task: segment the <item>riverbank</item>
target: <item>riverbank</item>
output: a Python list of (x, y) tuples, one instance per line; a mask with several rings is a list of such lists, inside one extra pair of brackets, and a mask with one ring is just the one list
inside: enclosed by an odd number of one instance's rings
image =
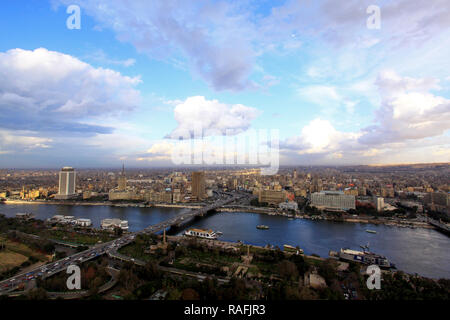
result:
[[(195, 238), (197, 242), (203, 244), (207, 246), (216, 247), (221, 248), (219, 249), (229, 250), (233, 248), (237, 251), (243, 247), (247, 248), (248, 246), (251, 253), (255, 250), (273, 251), (277, 249), (272, 248), (250, 244), (245, 244), (241, 242), (229, 241), (225, 241), (217, 239), (214, 240), (198, 238)], [(176, 235), (174, 236), (167, 236), (167, 241), (171, 241), (176, 242), (184, 241), (188, 239), (193, 239), (185, 236)], [(320, 261), (324, 261), (329, 257), (322, 257), (314, 255), (309, 255), (302, 253), (298, 254), (308, 259)], [(296, 253), (283, 251), (285, 253), (289, 255), (295, 254)]]
[[(376, 218), (369, 216), (360, 216), (356, 217), (352, 216), (337, 217), (326, 215), (319, 215), (311, 216), (281, 212), (273, 208), (263, 208), (242, 206), (244, 207), (224, 207), (216, 209), (217, 212), (243, 212), (270, 215), (271, 216), (281, 216), (292, 219), (324, 220), (334, 222), (344, 222), (392, 226), (404, 228), (414, 228), (437, 229), (436, 227), (426, 222), (396, 219)], [(78, 206), (103, 206), (125, 208), (167, 208), (190, 209), (198, 209), (204, 207), (198, 204), (176, 204), (162, 203), (146, 205), (141, 203), (116, 203), (108, 201), (102, 202), (71, 201), (57, 200), (46, 201), (42, 200), (27, 201), (23, 200), (13, 200), (7, 199), (2, 205), (55, 205)]]
[(383, 225), (400, 227), (407, 228), (415, 228), (436, 229), (435, 227), (426, 222), (407, 220), (395, 219), (375, 218), (370, 216), (348, 217), (343, 217), (339, 218), (337, 217), (323, 216), (319, 215), (317, 216), (313, 216), (294, 214), (289, 214), (284, 212), (280, 212), (275, 209), (271, 208), (255, 208), (243, 207), (241, 208), (219, 208), (215, 210), (218, 212), (242, 212), (264, 214), (277, 216), (281, 216), (292, 219), (324, 220), (334, 222), (342, 222), (357, 223)]
[(2, 203), (5, 204), (25, 204), (30, 205), (34, 204), (39, 205), (39, 204), (54, 205), (82, 206), (102, 206), (125, 207), (133, 207), (150, 208), (154, 207), (169, 208), (178, 208), (197, 209), (203, 207), (200, 205), (178, 204), (157, 204), (145, 205), (141, 203), (114, 203), (109, 201), (101, 202), (89, 202), (81, 201), (73, 202), (75, 201), (54, 200), (50, 201), (38, 200), (31, 201), (21, 200), (7, 200)]

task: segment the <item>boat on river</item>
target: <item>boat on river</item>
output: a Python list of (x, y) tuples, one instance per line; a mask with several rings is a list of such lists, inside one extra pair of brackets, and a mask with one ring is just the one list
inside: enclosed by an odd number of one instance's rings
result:
[(186, 236), (195, 237), (201, 238), (214, 240), (218, 238), (218, 236), (215, 232), (211, 230), (207, 230), (195, 228), (187, 230), (186, 229), (185, 234)]
[(384, 269), (396, 269), (395, 265), (389, 261), (386, 257), (376, 253), (369, 251), (368, 245), (366, 246), (361, 246), (363, 249), (363, 251), (359, 251), (353, 250), (347, 248), (345, 249), (341, 248), (339, 252), (335, 253), (337, 257), (342, 260), (355, 262), (360, 263), (366, 265), (376, 265)]

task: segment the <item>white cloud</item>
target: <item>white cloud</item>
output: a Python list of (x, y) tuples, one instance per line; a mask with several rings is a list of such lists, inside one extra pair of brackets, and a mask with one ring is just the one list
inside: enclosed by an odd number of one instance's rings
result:
[(184, 102), (177, 105), (174, 110), (174, 117), (178, 124), (177, 128), (168, 135), (168, 138), (178, 139), (181, 137), (191, 137), (198, 133), (194, 131), (198, 129), (203, 130), (203, 136), (218, 135), (234, 135), (247, 130), (250, 126), (252, 120), (256, 118), (259, 113), (257, 109), (239, 104), (235, 104), (231, 105), (222, 103), (217, 100), (208, 100), (201, 96), (188, 97)]
[(150, 161), (171, 160), (171, 155), (174, 148), (174, 144), (170, 142), (166, 141), (160, 141), (155, 143), (147, 150), (143, 156), (138, 157), (138, 161), (145, 161), (143, 160)]
[[(443, 30), (448, 30), (450, 26), (448, 17), (450, 13), (450, 6), (447, 0), (418, 0), (414, 1), (406, 0), (387, 1), (359, 0), (348, 0), (344, 2), (337, 2), (333, 0), (325, 0), (317, 2), (291, 0), (278, 7), (272, 9), (272, 13), (264, 19), (264, 30), (274, 30), (270, 33), (296, 32), (295, 34), (312, 36), (316, 38), (321, 37), (332, 43), (340, 45), (351, 45), (359, 38), (361, 47), (370, 47), (380, 42), (388, 42), (393, 46), (409, 44), (420, 44), (434, 37)], [(366, 12), (367, 6), (377, 4), (381, 10), (381, 30), (371, 30), (366, 27), (366, 21), (369, 16)]]
[[(255, 32), (248, 21), (248, 12), (241, 12), (240, 3), (214, 2), (207, 1), (201, 2), (179, 1), (157, 1), (137, 0), (129, 2), (100, 0), (78, 1), (84, 12), (92, 16), (100, 23), (101, 27), (112, 29), (117, 34), (117, 38), (121, 41), (130, 43), (136, 47), (139, 52), (147, 53), (153, 58), (169, 61), (187, 60), (194, 74), (199, 75), (217, 90), (241, 90), (255, 87), (254, 83), (249, 79), (256, 54), (253, 49), (250, 40)], [(72, 0), (61, 0), (57, 2), (67, 5), (72, 4)]]
[(52, 139), (48, 138), (37, 137), (35, 132), (23, 131), (16, 131), (0, 130), (0, 153), (6, 154), (7, 153), (13, 153), (27, 151), (34, 149), (42, 149), (50, 148), (51, 146)]
[(0, 52), (0, 108), (3, 112), (0, 116), (0, 123), (4, 128), (19, 130), (27, 129), (37, 131), (94, 132), (103, 132), (111, 130), (92, 125), (86, 125), (82, 123), (83, 119), (121, 113), (132, 110), (140, 103), (140, 94), (134, 87), (140, 82), (140, 78), (131, 78), (109, 69), (95, 68), (69, 55), (41, 48), (32, 51), (20, 49), (13, 49), (6, 52)]
[(316, 118), (303, 127), (300, 136), (289, 138), (280, 144), (281, 149), (292, 150), (296, 151), (299, 154), (319, 154), (332, 153), (338, 155), (342, 158), (342, 152), (345, 151), (345, 146), (355, 144), (359, 135), (358, 133), (353, 133), (341, 132), (335, 129), (329, 121)]
[[(447, 0), (412, 0), (382, 1), (377, 3), (381, 9), (381, 30), (371, 30), (366, 27), (366, 21), (369, 16), (366, 12), (367, 7), (374, 4), (374, 0), (349, 0), (339, 4), (334, 0), (325, 0), (312, 3), (308, 0), (290, 0), (274, 3), (247, 1), (157, 1), (137, 0), (129, 2), (100, 0), (83, 0), (78, 2), (86, 14), (92, 15), (102, 28), (113, 29), (119, 40), (134, 45), (139, 52), (148, 53), (151, 57), (169, 62), (176, 61), (188, 65), (193, 73), (199, 75), (217, 90), (240, 90), (259, 87), (250, 79), (260, 57), (267, 53), (285, 54), (302, 50), (317, 55), (315, 43), (319, 43), (318, 48), (322, 51), (330, 52), (337, 61), (328, 69), (341, 79), (343, 70), (354, 77), (363, 75), (382, 60), (392, 55), (403, 63), (414, 49), (423, 48), (434, 49), (436, 43), (431, 44), (430, 40), (436, 40), (450, 30), (450, 6)], [(325, 74), (320, 69), (308, 73), (314, 77)], [(73, 0), (53, 0), (66, 5), (72, 4)], [(446, 57), (445, 44), (441, 44), (441, 57)], [(344, 47), (348, 49), (344, 54), (338, 50)], [(423, 62), (423, 53), (420, 57)]]
[[(446, 134), (450, 128), (450, 100), (432, 93), (433, 90), (440, 90), (439, 80), (431, 78), (418, 78), (402, 77), (393, 71), (382, 71), (375, 82), (380, 96), (380, 107), (375, 111), (374, 125), (354, 132), (345, 132), (336, 130), (330, 121), (318, 118), (313, 120), (303, 127), (299, 136), (291, 137), (281, 142), (280, 146), (284, 153), (298, 159), (298, 155), (307, 156), (309, 161), (333, 163), (333, 158), (341, 160), (345, 163), (366, 163), (370, 161), (380, 163), (385, 163), (391, 161), (401, 162), (400, 158), (407, 159), (413, 157), (420, 161), (448, 161), (448, 148), (449, 138)], [(319, 99), (319, 93), (323, 92), (325, 100), (338, 100), (336, 91), (332, 89), (321, 88), (309, 91), (311, 97)], [(424, 153), (419, 158), (420, 150)], [(352, 104), (346, 107), (353, 108)]]
[(380, 73), (377, 82), (381, 98), (381, 106), (376, 112), (376, 124), (365, 129), (365, 133), (359, 140), (365, 144), (378, 144), (410, 140), (414, 140), (441, 135), (450, 128), (450, 100), (429, 92), (431, 89), (439, 90), (438, 79), (433, 79), (401, 77), (392, 71)]

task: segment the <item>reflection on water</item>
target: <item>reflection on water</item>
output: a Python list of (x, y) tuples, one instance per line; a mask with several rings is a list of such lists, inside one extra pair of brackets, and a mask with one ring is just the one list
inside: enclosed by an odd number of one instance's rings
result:
[[(390, 226), (353, 223), (342, 223), (323, 221), (314, 221), (298, 219), (290, 220), (284, 217), (247, 213), (216, 213), (196, 222), (195, 227), (212, 229), (223, 233), (220, 239), (227, 241), (235, 241), (240, 240), (246, 243), (263, 246), (269, 244), (281, 247), (285, 244), (299, 246), (308, 254), (317, 254), (323, 257), (327, 257), (330, 249), (336, 251), (342, 248), (360, 249), (360, 245), (370, 244), (370, 249), (375, 252), (387, 256), (401, 270), (411, 273), (416, 273), (429, 277), (438, 278), (442, 277), (450, 278), (450, 238), (432, 229), (417, 229), (401, 228)], [(57, 214), (72, 215), (78, 218), (87, 218), (91, 219), (95, 227), (99, 227), (102, 219), (109, 218), (117, 218), (129, 221), (130, 231), (139, 231), (150, 225), (166, 220), (190, 209), (170, 208), (150, 208), (95, 206), (76, 206), (33, 204), (5, 204), (0, 206), (0, 213), (13, 218), (17, 212), (31, 212), (39, 219), (45, 219)], [(258, 224), (268, 225), (270, 230), (259, 230), (255, 228)], [(376, 234), (366, 233), (366, 229), (376, 230)]]

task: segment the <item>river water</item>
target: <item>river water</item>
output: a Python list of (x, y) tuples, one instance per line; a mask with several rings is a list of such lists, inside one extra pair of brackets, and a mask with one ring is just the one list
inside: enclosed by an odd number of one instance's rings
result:
[[(391, 226), (356, 223), (347, 223), (298, 219), (290, 220), (285, 217), (242, 212), (234, 213), (223, 212), (214, 214), (195, 222), (192, 227), (196, 227), (224, 232), (219, 240), (230, 241), (240, 240), (248, 244), (263, 246), (267, 244), (281, 247), (285, 244), (301, 247), (306, 254), (317, 254), (323, 257), (327, 257), (330, 250), (337, 251), (341, 248), (348, 248), (360, 250), (360, 245), (370, 244), (371, 251), (384, 255), (391, 261), (396, 264), (397, 268), (409, 273), (417, 273), (424, 276), (434, 278), (450, 278), (450, 237), (432, 229), (414, 229)], [(130, 231), (139, 231), (150, 225), (166, 220), (190, 209), (170, 208), (150, 208), (95, 206), (76, 206), (45, 204), (5, 204), (0, 206), (0, 213), (13, 218), (17, 212), (31, 212), (39, 219), (45, 219), (57, 214), (72, 215), (78, 218), (87, 218), (91, 219), (95, 227), (99, 227), (102, 219), (109, 218), (117, 218), (129, 221)], [(268, 225), (270, 230), (259, 230), (255, 228), (260, 224)], [(376, 234), (366, 232), (367, 229), (376, 230)]]

